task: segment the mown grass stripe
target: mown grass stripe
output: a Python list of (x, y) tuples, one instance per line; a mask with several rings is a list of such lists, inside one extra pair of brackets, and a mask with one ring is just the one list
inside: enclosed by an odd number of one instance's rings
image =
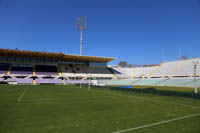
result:
[(108, 93), (107, 92), (103, 92), (100, 90), (96, 90), (96, 91), (106, 94), (113, 94), (113, 95), (122, 97), (126, 97), (130, 98), (135, 99), (146, 101), (157, 103), (162, 103), (174, 105), (180, 105), (178, 106), (188, 107), (196, 109), (200, 109), (200, 107), (191, 105), (185, 104), (174, 102), (159, 100), (154, 100), (150, 98), (146, 98), (139, 96), (132, 96), (118, 93), (114, 93), (109, 91)]
[(91, 97), (79, 98), (69, 98), (55, 99), (32, 99), (22, 100), (25, 101), (55, 101), (62, 100), (60, 101), (67, 100), (78, 100), (91, 99), (103, 98), (108, 97), (114, 97), (112, 96), (99, 96), (95, 97)]
[(146, 128), (154, 126), (163, 124), (171, 122), (185, 119), (193, 117), (200, 116), (200, 112), (199, 114), (194, 114), (181, 117), (176, 118), (169, 120), (162, 121), (160, 122), (154, 123), (147, 125), (136, 127), (123, 130), (112, 132), (113, 133), (123, 133), (135, 130)]

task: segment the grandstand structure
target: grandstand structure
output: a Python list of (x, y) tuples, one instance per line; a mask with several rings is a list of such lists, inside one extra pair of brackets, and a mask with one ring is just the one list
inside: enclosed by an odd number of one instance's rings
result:
[[(0, 49), (0, 83), (19, 84), (83, 84), (106, 85), (128, 85), (151, 86), (174, 86), (189, 87), (193, 87), (195, 82), (197, 83), (197, 87), (200, 87), (200, 67), (198, 64), (196, 71), (197, 75), (194, 75), (193, 62), (200, 62), (200, 58), (189, 59), (185, 60), (180, 60), (162, 63), (158, 65), (141, 67), (128, 68), (112, 67), (108, 67), (107, 63), (115, 59), (115, 58), (104, 57), (88, 56), (73, 55), (60, 53), (55, 53), (41, 52), (18, 50)], [(196, 77), (196, 81), (194, 80), (194, 76)]]
[(33, 51), (16, 50), (4, 49), (0, 49), (0, 83), (19, 84), (69, 84), (84, 83), (88, 83), (90, 79), (96, 80), (103, 79), (111, 79), (115, 77), (112, 71), (107, 67), (107, 63), (115, 59), (115, 58), (88, 56), (72, 55), (60, 53), (37, 52)]
[[(113, 69), (114, 69), (119, 72), (118, 73), (114, 73), (118, 76), (119, 79), (108, 81), (103, 80), (99, 82), (99, 84), (114, 85), (131, 85), (152, 86), (174, 86), (189, 87), (193, 87), (196, 81), (197, 85), (197, 87), (200, 87), (200, 67), (198, 64), (196, 71), (197, 74), (195, 75), (194, 74), (193, 62), (200, 62), (200, 58), (193, 58), (195, 59), (190, 59), (180, 60), (168, 62), (161, 63), (160, 65), (154, 66), (143, 67), (127, 68), (118, 68), (114, 67)], [(198, 79), (195, 81), (194, 79), (195, 76)]]
[[(189, 77), (193, 77), (194, 75), (193, 62), (198, 61), (196, 62), (200, 62), (200, 58), (193, 58), (195, 59), (190, 59), (180, 60), (168, 62), (161, 63), (160, 65), (154, 66), (141, 67), (129, 68), (113, 68), (117, 71), (121, 73), (117, 75), (121, 78), (172, 78), (185, 77), (185, 78)], [(200, 66), (197, 66), (197, 77), (200, 77)]]

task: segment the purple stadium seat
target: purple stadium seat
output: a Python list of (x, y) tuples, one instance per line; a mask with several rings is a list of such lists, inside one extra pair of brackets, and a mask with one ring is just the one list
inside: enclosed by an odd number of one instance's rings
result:
[(60, 79), (36, 79), (36, 83), (39, 84), (63, 84), (62, 80)]
[(67, 84), (81, 84), (79, 83), (84, 84), (88, 84), (89, 82), (92, 83), (88, 80), (65, 80)]
[(32, 79), (28, 79), (18, 78), (8, 78), (7, 81), (15, 81), (19, 83), (20, 84), (32, 84), (33, 80)]

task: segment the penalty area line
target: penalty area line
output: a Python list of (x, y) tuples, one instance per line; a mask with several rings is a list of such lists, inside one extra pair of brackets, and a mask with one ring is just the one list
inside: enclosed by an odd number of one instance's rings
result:
[(17, 102), (21, 102), (21, 100), (28, 88), (26, 87), (17, 100)]
[(189, 118), (193, 117), (200, 116), (200, 113), (196, 114), (194, 114), (185, 116), (172, 119), (159, 122), (150, 124), (148, 125), (141, 126), (133, 128), (131, 128), (123, 130), (112, 132), (113, 133), (123, 133), (131, 131), (140, 129), (144, 128), (153, 127), (151, 126), (161, 125), (162, 124), (171, 122), (180, 120)]

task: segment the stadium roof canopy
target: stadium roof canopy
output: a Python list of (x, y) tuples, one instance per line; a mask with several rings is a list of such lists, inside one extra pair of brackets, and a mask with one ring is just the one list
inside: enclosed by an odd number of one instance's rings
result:
[(72, 54), (55, 53), (43, 52), (29, 51), (14, 49), (16, 50), (5, 49), (1, 49), (0, 47), (0, 56), (13, 57), (29, 58), (44, 59), (59, 61), (64, 62), (91, 62), (102, 63), (106, 63), (110, 61), (115, 60), (115, 58), (104, 57), (90, 56), (70, 55)]

